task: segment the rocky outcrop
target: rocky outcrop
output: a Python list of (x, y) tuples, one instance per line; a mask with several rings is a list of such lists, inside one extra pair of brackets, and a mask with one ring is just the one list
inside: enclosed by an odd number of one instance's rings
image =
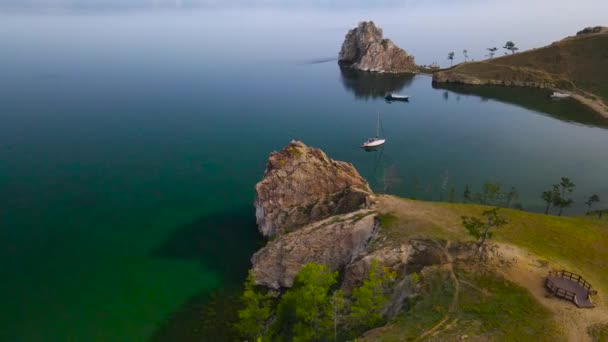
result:
[(426, 266), (447, 263), (446, 243), (442, 241), (414, 239), (397, 243), (382, 235), (381, 227), (374, 204), (377, 200), (368, 185), (351, 164), (330, 159), (321, 150), (309, 147), (299, 141), (293, 141), (279, 152), (273, 152), (269, 157), (264, 178), (256, 186), (256, 197), (255, 204), (260, 232), (273, 238), (252, 257), (252, 271), (257, 284), (276, 290), (291, 287), (295, 277), (303, 266), (309, 263), (325, 264), (332, 271), (341, 271), (341, 286), (347, 292), (360, 285), (368, 273), (373, 260), (377, 260), (381, 266), (394, 270), (399, 276), (391, 297), (394, 303), (386, 308), (386, 314), (397, 313), (406, 297), (413, 295), (408, 274), (418, 272)]
[(364, 253), (368, 245), (378, 231), (379, 226), (375, 218), (375, 212), (368, 210), (362, 210), (349, 214), (335, 216), (307, 226), (271, 241), (252, 257), (253, 271), (257, 284), (273, 289), (278, 289), (292, 286), (294, 278), (305, 264), (312, 262), (328, 266), (331, 271), (340, 270)]
[(360, 285), (368, 272), (373, 260), (377, 260), (380, 265), (387, 267), (403, 275), (418, 272), (427, 266), (443, 264), (447, 262), (446, 254), (442, 244), (444, 242), (427, 239), (411, 239), (408, 243), (394, 246), (384, 246), (368, 253), (346, 267), (344, 274), (343, 287), (346, 291)]
[(321, 150), (309, 147), (298, 141), (293, 141), (279, 152), (273, 152), (268, 160), (264, 177), (255, 187), (256, 196), (254, 203), (256, 210), (256, 219), (259, 231), (266, 237), (284, 234), (306, 225), (334, 215), (349, 213), (370, 206), (372, 192), (366, 180), (361, 177), (352, 164), (330, 159)]
[(596, 26), (594, 27), (587, 27), (582, 30), (577, 32), (577, 36), (589, 34), (600, 33), (604, 31), (608, 30), (608, 27)]
[(382, 29), (376, 27), (372, 21), (367, 22), (365, 21), (347, 33), (340, 52), (338, 62), (342, 66), (367, 71), (394, 73), (415, 73), (417, 70), (413, 56), (409, 55), (402, 49), (397, 46), (389, 39), (384, 39)]

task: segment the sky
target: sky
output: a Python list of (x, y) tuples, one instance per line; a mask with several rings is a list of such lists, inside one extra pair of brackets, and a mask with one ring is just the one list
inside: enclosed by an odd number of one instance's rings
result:
[(330, 36), (326, 45), (319, 45), (328, 51), (318, 53), (310, 58), (323, 58), (333, 56), (338, 48), (333, 48), (347, 31), (363, 20), (373, 20), (384, 30), (385, 36), (416, 57), (419, 64), (428, 64), (436, 62), (443, 66), (449, 65), (446, 56), (449, 51), (456, 51), (456, 62), (463, 58), (462, 51), (468, 49), (470, 57), (476, 60), (484, 59), (488, 47), (502, 47), (507, 40), (514, 41), (521, 51), (546, 45), (571, 35), (585, 27), (599, 25), (608, 26), (608, 0), (512, 0), (508, 1), (456, 0), (290, 0), (19, 0), (0, 0), (0, 16), (3, 21), (24, 13), (74, 15), (104, 15), (120, 13), (146, 13), (150, 18), (140, 20), (150, 25), (173, 25), (184, 17), (195, 15), (208, 22), (200, 35), (217, 35), (215, 29), (221, 29), (223, 38), (235, 38), (249, 34), (243, 30), (250, 28), (273, 33), (279, 39), (292, 35), (300, 39), (312, 39), (306, 31), (307, 27), (323, 30)]

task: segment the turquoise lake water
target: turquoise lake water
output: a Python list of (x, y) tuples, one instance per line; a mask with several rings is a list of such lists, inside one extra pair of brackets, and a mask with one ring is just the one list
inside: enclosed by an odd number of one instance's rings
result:
[[(318, 22), (313, 14), (281, 12), (272, 26), (262, 18), (274, 17), (272, 10), (239, 22), (243, 11), (143, 12), (77, 12), (28, 13), (2, 12), (0, 30), (2, 78), (0, 85), (0, 302), (0, 341), (140, 341), (156, 336), (160, 340), (176, 340), (175, 326), (190, 329), (179, 339), (197, 335), (197, 315), (208, 294), (238, 288), (249, 266), (249, 257), (262, 243), (257, 234), (253, 209), (254, 184), (262, 178), (267, 155), (295, 138), (322, 149), (331, 157), (353, 163), (376, 191), (436, 201), (444, 178), (460, 195), (466, 183), (476, 190), (487, 180), (518, 188), (522, 207), (536, 212), (544, 208), (539, 194), (566, 175), (576, 183), (575, 206), (565, 213), (582, 213), (582, 202), (593, 192), (608, 200), (608, 123), (572, 101), (551, 101), (543, 90), (455, 87), (433, 89), (430, 76), (381, 76), (338, 69), (335, 57), (347, 29), (365, 15), (359, 12), (319, 14)], [(357, 147), (376, 130), (376, 112), (380, 112), (387, 144), (382, 151), (366, 152)], [(415, 51), (424, 51), (424, 44), (414, 39), (415, 33), (399, 33), (395, 20), (388, 25), (399, 45), (411, 39)], [(412, 95), (410, 103), (386, 104), (381, 96), (390, 91)], [(436, 58), (429, 52), (420, 52), (419, 62), (428, 64)]]

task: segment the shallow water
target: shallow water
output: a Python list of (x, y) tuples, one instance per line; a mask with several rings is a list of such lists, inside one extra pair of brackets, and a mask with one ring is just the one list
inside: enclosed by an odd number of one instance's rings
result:
[[(198, 312), (186, 315), (183, 308), (217, 290), (238, 287), (249, 265), (248, 258), (259, 245), (252, 208), (254, 184), (262, 177), (268, 153), (296, 138), (322, 149), (333, 158), (352, 162), (376, 191), (430, 200), (446, 199), (440, 191), (444, 179), (460, 196), (465, 183), (477, 190), (485, 180), (519, 188), (521, 205), (529, 211), (543, 208), (539, 194), (562, 176), (569, 176), (577, 185), (574, 195), (576, 206), (566, 212), (582, 212), (581, 202), (594, 191), (608, 199), (608, 124), (572, 101), (551, 102), (544, 91), (517, 89), (456, 87), (433, 89), (430, 76), (382, 76), (339, 69), (334, 59), (346, 29), (370, 10), (352, 12), (267, 10), (244, 17), (243, 10), (200, 10), (192, 11), (56, 11), (41, 13), (2, 13), (0, 35), (3, 78), (0, 91), (0, 268), (5, 276), (0, 284), (0, 339), (14, 341), (59, 340), (142, 340), (152, 336), (169, 323), (191, 328)], [(400, 32), (394, 11), (384, 8), (372, 13), (378, 22), (385, 18), (398, 43), (412, 42), (413, 51), (424, 51), (424, 42), (413, 39), (411, 32)], [(375, 132), (377, 111), (381, 112), (386, 148), (375, 152), (365, 152), (357, 146)], [(412, 95), (412, 102), (386, 104), (381, 96), (390, 91)], [(433, 62), (432, 50), (418, 56), (421, 63)]]

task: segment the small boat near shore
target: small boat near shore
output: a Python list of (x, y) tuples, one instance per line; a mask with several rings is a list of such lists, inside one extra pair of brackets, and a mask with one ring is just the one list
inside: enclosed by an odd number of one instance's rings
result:
[(563, 93), (559, 92), (553, 92), (550, 96), (550, 97), (555, 99), (566, 98), (570, 97), (570, 94)]
[(386, 102), (390, 103), (390, 102), (394, 101), (398, 101), (407, 102), (409, 101), (410, 96), (405, 95), (393, 94), (387, 94), (385, 97)]

